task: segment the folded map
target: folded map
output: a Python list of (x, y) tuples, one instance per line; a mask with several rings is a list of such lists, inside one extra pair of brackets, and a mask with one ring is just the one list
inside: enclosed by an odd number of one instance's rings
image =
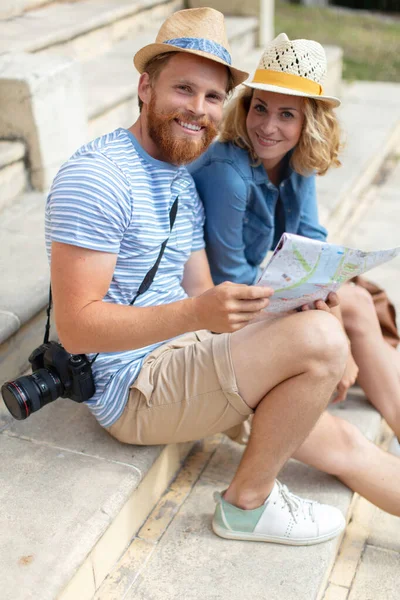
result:
[(325, 300), (331, 291), (335, 291), (350, 279), (386, 262), (400, 254), (400, 247), (384, 250), (364, 252), (360, 250), (323, 242), (284, 232), (272, 256), (256, 284), (272, 287), (275, 291), (266, 312), (283, 312), (294, 309), (306, 304), (310, 304), (319, 299)]

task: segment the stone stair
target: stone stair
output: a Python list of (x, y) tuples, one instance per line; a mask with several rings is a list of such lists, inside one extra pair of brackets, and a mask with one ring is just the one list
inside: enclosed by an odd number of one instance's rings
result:
[(0, 201), (0, 211), (8, 205), (27, 188), (27, 172), (25, 168), (25, 147), (23, 142), (13, 141), (0, 141), (0, 188), (1, 192)]
[[(58, 401), (34, 414), (25, 422), (14, 422), (1, 402), (0, 409), (0, 446), (4, 455), (0, 472), (0, 499), (6, 510), (7, 527), (0, 526), (0, 564), (4, 575), (1, 595), (4, 600), (53, 599), (89, 600), (116, 563), (179, 469), (192, 445), (141, 448), (119, 444), (98, 426), (85, 407), (68, 401)], [(82, 0), (75, 2), (45, 2), (41, 0), (21, 0), (20, 15), (0, 23), (0, 60), (16, 57), (31, 72), (31, 65), (50, 65), (56, 75), (43, 86), (56, 87), (65, 67), (72, 75), (65, 85), (67, 102), (69, 85), (75, 102), (83, 101), (77, 113), (78, 133), (83, 143), (118, 126), (129, 126), (137, 116), (137, 74), (132, 64), (132, 56), (138, 48), (153, 41), (159, 22), (172, 12), (183, 7), (182, 1)], [(42, 166), (32, 168), (36, 141), (17, 133), (5, 135), (1, 124), (2, 100), (0, 95), (0, 164), (0, 238), (4, 247), (0, 257), (0, 269), (4, 281), (0, 293), (0, 384), (26, 371), (29, 352), (42, 341), (48, 290), (49, 272), (44, 248), (43, 213), (48, 176), (39, 181), (34, 178)], [(374, 115), (379, 136), (362, 145), (360, 123), (371, 107), (363, 96), (364, 90), (355, 84), (346, 89), (342, 118), (345, 126), (363, 147), (349, 186), (348, 177), (333, 176), (326, 188), (322, 186), (324, 223), (334, 222), (338, 204), (345, 206), (356, 182), (361, 180), (368, 165), (371, 179), (390, 148), (398, 123), (389, 111)], [(227, 16), (227, 28), (235, 63), (246, 71), (256, 65), (262, 49), (255, 47), (259, 37), (257, 17), (251, 16)], [(66, 118), (60, 103), (59, 120), (54, 105), (45, 125), (51, 129), (38, 136), (39, 147), (46, 134), (49, 140), (46, 150), (50, 163), (52, 143), (57, 151), (51, 169), (56, 169), (78, 145), (64, 128), (57, 139), (64, 120), (73, 125), (71, 111)], [(331, 94), (339, 94), (341, 67), (341, 50), (327, 47), (330, 75), (327, 88)], [(388, 85), (383, 101), (390, 107), (400, 100), (398, 88)], [(352, 143), (348, 158), (351, 163), (361, 149)], [(34, 93), (36, 83), (42, 81), (41, 77), (32, 77), (28, 93)], [(370, 436), (376, 436), (378, 420), (374, 416)], [(353, 123), (355, 111), (359, 115), (356, 130)], [(69, 143), (61, 152), (64, 137)]]

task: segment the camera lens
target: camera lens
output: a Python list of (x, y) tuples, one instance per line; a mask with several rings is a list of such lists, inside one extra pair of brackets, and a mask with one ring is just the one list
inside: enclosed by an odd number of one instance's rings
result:
[(23, 376), (11, 382), (7, 382), (2, 386), (1, 390), (6, 407), (15, 419), (20, 420), (26, 419), (32, 412), (35, 412), (45, 405), (59, 397), (64, 390), (59, 377), (54, 371), (42, 368), (36, 371), (31, 376)]

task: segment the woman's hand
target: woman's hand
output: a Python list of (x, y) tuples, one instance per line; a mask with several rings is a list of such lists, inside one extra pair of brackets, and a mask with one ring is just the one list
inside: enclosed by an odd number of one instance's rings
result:
[(337, 307), (339, 304), (339, 299), (338, 295), (334, 292), (330, 292), (326, 300), (327, 301), (318, 300), (314, 302), (314, 306), (307, 305), (303, 305), (298, 311), (305, 311), (314, 309), (321, 310), (327, 312), (331, 312), (331, 309)]
[(349, 389), (356, 381), (358, 374), (359, 370), (357, 365), (354, 360), (354, 359), (350, 352), (347, 362), (345, 370), (341, 380), (338, 385), (336, 393), (333, 398), (332, 403), (335, 404), (341, 402), (345, 400)]

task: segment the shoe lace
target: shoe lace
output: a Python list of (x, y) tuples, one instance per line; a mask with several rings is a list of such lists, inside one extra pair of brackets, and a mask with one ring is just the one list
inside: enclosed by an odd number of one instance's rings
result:
[(278, 480), (279, 492), (282, 499), (288, 508), (296, 524), (300, 512), (306, 518), (307, 514), (311, 518), (312, 522), (315, 522), (315, 516), (314, 509), (316, 502), (308, 500), (303, 499), (290, 492), (286, 485), (281, 484)]

